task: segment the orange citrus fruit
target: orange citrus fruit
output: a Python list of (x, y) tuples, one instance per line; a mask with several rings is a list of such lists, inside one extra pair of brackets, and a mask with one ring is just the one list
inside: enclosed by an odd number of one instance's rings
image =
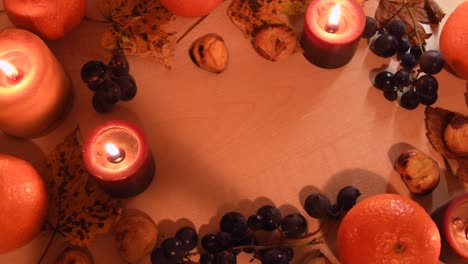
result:
[(41, 177), (33, 166), (26, 161), (9, 155), (0, 154), (0, 225), (1, 229), (0, 240), (0, 254), (8, 252), (18, 248), (28, 243), (40, 232), (46, 216), (47, 210), (47, 194), (46, 187)]
[(441, 245), (440, 235), (436, 225), (428, 214), (420, 205), (408, 198), (394, 194), (379, 194), (363, 200), (353, 207), (345, 216), (340, 224), (337, 236), (338, 254), (342, 264), (390, 264), (394, 263), (403, 264), (438, 264)]
[(218, 7), (224, 0), (161, 0), (161, 4), (174, 14), (185, 17), (192, 17), (203, 16), (208, 14)]
[(46, 39), (58, 39), (63, 37), (77, 27), (85, 15), (87, 0), (69, 0), (65, 1), (51, 0), (3, 0), (4, 8), (12, 24), (19, 28), (31, 31)]
[(440, 47), (440, 51), (444, 57), (445, 61), (456, 74), (463, 79), (468, 80), (468, 20), (466, 19), (468, 16), (468, 1), (465, 1), (456, 8), (447, 20), (441, 31), (439, 43)]

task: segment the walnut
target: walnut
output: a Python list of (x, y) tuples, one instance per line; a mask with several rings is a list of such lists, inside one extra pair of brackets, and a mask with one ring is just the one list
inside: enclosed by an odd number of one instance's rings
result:
[(228, 50), (222, 37), (216, 34), (208, 34), (203, 36), (196, 40), (190, 49), (190, 55), (195, 64), (201, 68), (215, 73), (221, 73), (227, 68), (229, 60), (229, 55)]
[(255, 35), (253, 39), (253, 45), (257, 52), (263, 57), (272, 61), (276, 61), (288, 57), (300, 49), (296, 36), (293, 30), (289, 27), (285, 25), (269, 25), (258, 31)]
[(460, 156), (468, 156), (468, 117), (462, 116), (454, 116), (450, 121), (445, 130), (444, 136), (444, 140), (448, 149), (453, 153)]
[(158, 240), (158, 228), (152, 219), (145, 213), (136, 209), (126, 209), (120, 219), (115, 226), (115, 240), (117, 243), (117, 248), (122, 259), (128, 263), (137, 263), (150, 254), (150, 253), (155, 246)]
[(68, 247), (62, 252), (58, 258), (55, 263), (58, 264), (93, 264), (94, 262), (91, 254), (87, 249), (76, 247)]
[(411, 193), (421, 195), (432, 192), (438, 185), (440, 180), (440, 176), (438, 163), (429, 156), (421, 151), (416, 149), (409, 149), (400, 154), (395, 163), (395, 169), (400, 175)]

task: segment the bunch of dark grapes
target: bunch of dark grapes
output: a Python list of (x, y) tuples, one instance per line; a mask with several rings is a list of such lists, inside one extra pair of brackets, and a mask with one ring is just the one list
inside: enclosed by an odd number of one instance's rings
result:
[(314, 218), (323, 220), (331, 218), (336, 218), (340, 216), (342, 212), (345, 212), (351, 209), (356, 203), (358, 198), (361, 194), (357, 188), (353, 186), (346, 186), (338, 192), (335, 204), (332, 204), (328, 197), (321, 193), (315, 193), (311, 194), (305, 199), (304, 204), (304, 208), (308, 215)]
[[(299, 213), (294, 213), (283, 216), (277, 207), (270, 205), (263, 205), (253, 214), (246, 218), (242, 213), (232, 211), (223, 215), (219, 223), (219, 231), (201, 236), (200, 242), (202, 249), (199, 260), (199, 264), (237, 264), (236, 257), (240, 252), (252, 253), (254, 257), (260, 260), (262, 264), (288, 264), (294, 258), (294, 251), (291, 244), (282, 243), (273, 245), (259, 245), (258, 231), (269, 232), (278, 232), (282, 239), (292, 240), (297, 239), (302, 239), (309, 236), (307, 219)], [(192, 227), (184, 227), (179, 230), (174, 237), (166, 238), (151, 254), (152, 264), (169, 264), (192, 263), (189, 258), (190, 252), (198, 245), (198, 235)], [(338, 193), (337, 202), (333, 207), (327, 197), (320, 194), (312, 194), (306, 200), (304, 207), (308, 214), (315, 218), (323, 218), (331, 214), (336, 217), (336, 212), (347, 211), (353, 207), (360, 193), (355, 187), (347, 186)]]
[(434, 104), (438, 98), (438, 80), (433, 76), (441, 71), (445, 63), (443, 58), (439, 51), (433, 50), (426, 51), (423, 46), (412, 46), (406, 34), (406, 24), (400, 20), (392, 20), (381, 28), (379, 28), (375, 19), (366, 16), (366, 26), (362, 37), (367, 38), (375, 37), (370, 46), (371, 50), (378, 56), (386, 58), (391, 57), (396, 54), (397, 58), (400, 62), (400, 66), (396, 72), (384, 71), (379, 72), (376, 76), (373, 83), (375, 87), (383, 91), (384, 97), (390, 101), (398, 101), (399, 105), (408, 110), (416, 109), (420, 103), (427, 106)]
[(136, 82), (129, 72), (129, 64), (125, 55), (121, 52), (115, 52), (108, 64), (97, 60), (90, 61), (84, 64), (81, 70), (81, 78), (84, 83), (86, 83), (88, 88), (94, 92), (92, 103), (94, 110), (101, 113), (112, 111), (113, 105), (120, 101), (129, 101), (135, 97), (137, 90)]
[(198, 242), (198, 235), (195, 229), (191, 227), (181, 227), (176, 233), (174, 237), (169, 237), (164, 239), (160, 246), (153, 250), (151, 255), (151, 259), (152, 263), (163, 264), (170, 264), (185, 263), (190, 262), (188, 257), (191, 251), (197, 246)]

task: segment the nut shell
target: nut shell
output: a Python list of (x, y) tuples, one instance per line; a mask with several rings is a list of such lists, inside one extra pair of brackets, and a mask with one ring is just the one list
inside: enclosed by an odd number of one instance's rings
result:
[(195, 41), (190, 49), (190, 55), (195, 64), (201, 68), (211, 72), (217, 73), (221, 73), (227, 68), (229, 61), (229, 53), (224, 41), (222, 37), (216, 34), (208, 34), (201, 37)]
[(444, 135), (444, 140), (448, 149), (453, 153), (459, 156), (468, 156), (468, 117), (460, 116), (454, 116), (450, 121), (445, 130)]
[(401, 153), (395, 163), (395, 169), (399, 174), (411, 193), (419, 195), (427, 194), (433, 191), (438, 186), (440, 179), (440, 175), (438, 163), (429, 156), (417, 149), (410, 149)]
[(256, 32), (253, 41), (253, 45), (257, 52), (263, 57), (269, 60), (276, 61), (288, 57), (300, 49), (298, 43), (296, 36), (293, 30), (289, 27), (285, 25), (270, 25)]
[(115, 239), (118, 251), (122, 259), (127, 263), (137, 263), (149, 254), (156, 244), (158, 239), (158, 234), (159, 234), (157, 226), (149, 216), (143, 212), (136, 209), (126, 209), (122, 216), (116, 224), (114, 229), (115, 233)]
[(93, 264), (94, 262), (91, 254), (87, 249), (76, 247), (68, 247), (62, 252), (56, 261), (55, 264)]

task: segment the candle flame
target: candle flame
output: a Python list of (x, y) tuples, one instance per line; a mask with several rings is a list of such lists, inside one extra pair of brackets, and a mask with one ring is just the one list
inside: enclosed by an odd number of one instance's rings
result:
[(121, 162), (124, 158), (125, 157), (125, 153), (115, 145), (111, 143), (106, 143), (104, 147), (105, 147), (106, 153), (107, 151), (109, 161), (114, 162), (112, 163), (117, 163)]
[(16, 80), (19, 74), (17, 69), (11, 64), (3, 60), (0, 60), (0, 68), (7, 77), (12, 80)]
[(329, 18), (328, 25), (331, 26), (337, 26), (339, 24), (340, 14), (340, 5), (338, 4), (336, 4), (333, 8)]

